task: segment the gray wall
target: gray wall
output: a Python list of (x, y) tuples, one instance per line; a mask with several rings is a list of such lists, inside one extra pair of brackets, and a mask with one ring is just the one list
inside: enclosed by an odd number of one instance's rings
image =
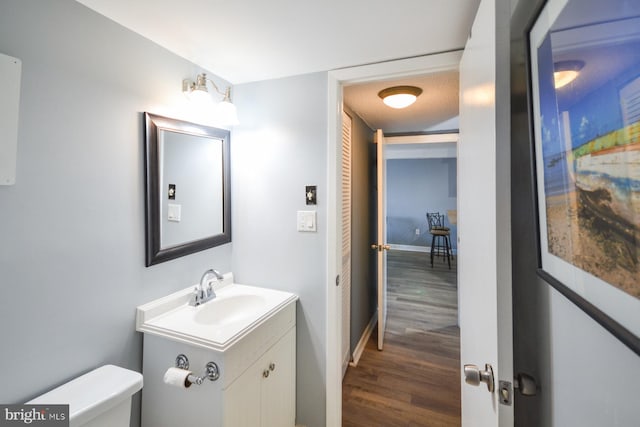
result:
[[(327, 204), (327, 73), (318, 73), (288, 78), (239, 85), (234, 88), (234, 103), (238, 106), (240, 125), (234, 128), (232, 136), (232, 185), (234, 198), (232, 203), (233, 243), (233, 270), (238, 282), (290, 291), (299, 295), (297, 318), (297, 422), (312, 427), (325, 426), (326, 309), (326, 288), (329, 282), (326, 276)], [(317, 210), (317, 232), (296, 232), (296, 214), (297, 210)], [(305, 205), (305, 185), (317, 185), (317, 206)]]
[(352, 117), (352, 222), (351, 263), (352, 267), (351, 278), (351, 302), (350, 345), (352, 354), (366, 327), (376, 311), (377, 306), (376, 289), (376, 254), (369, 246), (375, 241), (376, 229), (376, 148), (373, 142), (374, 131), (368, 127), (362, 119), (345, 106), (345, 111)]
[(638, 425), (638, 385), (640, 381), (640, 358), (583, 311), (536, 275), (537, 261), (537, 243), (535, 209), (533, 202), (532, 155), (529, 128), (529, 104), (527, 96), (526, 45), (523, 30), (535, 15), (543, 0), (520, 0), (512, 15), (511, 28), (512, 35), (511, 58), (511, 138), (513, 269), (514, 327), (514, 371), (532, 373), (540, 382), (541, 389), (537, 397), (522, 397), (515, 393), (516, 424), (522, 426), (580, 426), (589, 427)]
[[(429, 158), (427, 159), (393, 159), (387, 160), (387, 235), (388, 243), (393, 244), (427, 247), (431, 245), (431, 236), (429, 232), (426, 217), (426, 212), (439, 212), (445, 215), (445, 225), (451, 228), (451, 243), (453, 248), (457, 248), (457, 226), (450, 224), (446, 214), (447, 210), (456, 210), (456, 176), (457, 170), (455, 158)], [(421, 232), (418, 236), (415, 232), (416, 228)]]
[[(101, 364), (110, 363), (141, 371), (142, 336), (134, 331), (135, 306), (193, 284), (207, 267), (231, 270), (231, 244), (148, 268), (144, 268), (143, 110), (162, 114), (179, 113), (181, 79), (201, 73), (200, 68), (70, 0), (43, 1), (29, 0), (3, 0), (0, 4), (0, 51), (23, 60), (16, 186), (0, 187), (0, 335), (3, 349), (0, 353), (0, 402), (19, 404)], [(139, 406), (135, 404), (134, 425), (138, 425)]]
[[(160, 219), (162, 239), (161, 238), (161, 249), (200, 239), (204, 236), (212, 236), (223, 233), (223, 171), (222, 167), (223, 157), (223, 141), (219, 139), (166, 131), (158, 131), (159, 147), (159, 161), (162, 165), (161, 173), (162, 179), (160, 183), (161, 193), (160, 197), (161, 209)], [(168, 208), (171, 203), (181, 207), (181, 221), (168, 220)], [(176, 185), (175, 198), (171, 201), (168, 194), (170, 184)]]

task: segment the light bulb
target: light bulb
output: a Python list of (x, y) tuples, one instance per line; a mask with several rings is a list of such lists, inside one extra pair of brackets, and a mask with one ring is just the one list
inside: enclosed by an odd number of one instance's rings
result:
[(228, 101), (222, 101), (216, 105), (216, 110), (215, 114), (217, 120), (222, 124), (231, 126), (239, 124), (237, 113), (237, 109), (235, 105)]
[(390, 95), (384, 98), (383, 101), (386, 105), (396, 109), (406, 108), (407, 107), (415, 102), (417, 98), (415, 95), (409, 94), (397, 94), (393, 95)]

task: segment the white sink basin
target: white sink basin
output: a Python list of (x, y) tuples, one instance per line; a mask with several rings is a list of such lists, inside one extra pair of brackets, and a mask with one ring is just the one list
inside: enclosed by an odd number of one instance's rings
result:
[(297, 300), (297, 296), (287, 292), (238, 284), (233, 283), (233, 276), (227, 273), (223, 282), (215, 286), (216, 298), (196, 307), (189, 304), (193, 295), (193, 286), (138, 307), (137, 311), (136, 330), (162, 336), (175, 340), (202, 346), (219, 351), (224, 351), (244, 336), (288, 305)]
[(238, 295), (222, 295), (200, 306), (194, 310), (193, 318), (195, 322), (203, 325), (218, 326), (222, 326), (234, 323), (253, 316), (253, 314), (262, 311), (267, 304), (267, 300), (264, 296), (248, 294), (240, 294)]

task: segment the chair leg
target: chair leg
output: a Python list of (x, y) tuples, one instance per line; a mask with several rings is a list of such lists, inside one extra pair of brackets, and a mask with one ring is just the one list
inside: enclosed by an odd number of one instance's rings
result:
[(450, 249), (450, 240), (448, 235), (446, 236), (445, 237), (445, 247), (448, 264), (449, 269), (451, 269)]
[(432, 235), (431, 247), (430, 252), (430, 259), (431, 267), (435, 266), (434, 265), (434, 247), (436, 235)]

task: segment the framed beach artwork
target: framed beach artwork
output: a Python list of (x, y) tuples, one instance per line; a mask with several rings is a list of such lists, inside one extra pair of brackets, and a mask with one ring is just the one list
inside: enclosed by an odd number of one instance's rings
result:
[(529, 33), (529, 57), (539, 232), (540, 264), (539, 274), (640, 355), (640, 2), (624, 0), (548, 0)]

